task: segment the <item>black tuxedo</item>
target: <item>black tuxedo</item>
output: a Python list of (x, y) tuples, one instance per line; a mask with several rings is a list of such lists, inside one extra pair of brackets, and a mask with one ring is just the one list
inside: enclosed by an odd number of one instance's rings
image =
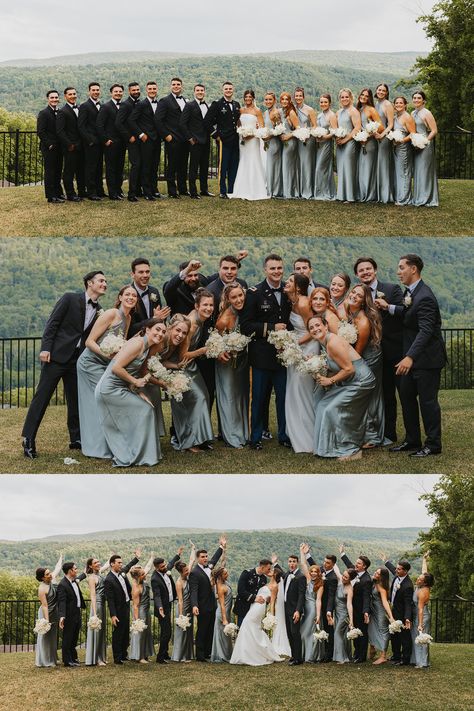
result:
[[(171, 315), (177, 313), (181, 313), (185, 315), (189, 314), (194, 309), (195, 301), (195, 291), (191, 290), (189, 286), (180, 277), (179, 272), (163, 284), (163, 293), (167, 304), (171, 310)], [(206, 287), (209, 283), (217, 278), (218, 274), (215, 273), (209, 277), (199, 274), (199, 287)]]
[[(165, 581), (161, 573), (155, 570), (151, 577), (151, 586), (153, 594), (154, 614), (158, 619), (160, 626), (160, 645), (157, 657), (157, 661), (165, 660), (169, 657), (168, 650), (172, 630), (171, 625), (171, 614), (173, 607), (173, 603), (176, 598), (176, 589), (174, 581), (172, 577), (168, 576), (171, 587), (172, 601), (169, 600), (169, 592)], [(167, 571), (171, 571), (181, 556), (176, 555), (168, 562)], [(162, 607), (164, 614), (163, 618), (160, 613)]]
[(148, 287), (149, 295), (149, 310), (147, 311), (146, 307), (133, 282), (132, 285), (137, 292), (138, 299), (135, 309), (131, 317), (131, 321), (128, 334), (128, 339), (138, 333), (142, 327), (143, 322), (153, 317), (153, 312), (156, 307), (161, 307), (161, 300), (159, 292), (155, 287), (151, 286)]
[[(209, 578), (205, 571), (197, 564), (189, 574), (189, 584), (192, 608), (198, 607), (199, 613), (197, 620), (197, 630), (195, 639), (196, 651), (196, 659), (201, 661), (210, 657), (217, 604), (216, 597)], [(219, 547), (209, 562), (209, 568), (213, 568), (217, 563), (222, 554), (222, 548)]]
[[(59, 112), (56, 123), (57, 133), (61, 144), (64, 164), (63, 171), (63, 181), (64, 189), (68, 198), (75, 197), (78, 193), (80, 197), (85, 197), (84, 153), (82, 145), (81, 137), (78, 126), (78, 118), (74, 110), (69, 103), (65, 103)], [(76, 179), (77, 189), (77, 194), (74, 188), (74, 178)]]
[[(141, 190), (140, 175), (140, 142), (137, 135), (135, 134), (130, 120), (133, 111), (139, 100), (135, 101), (130, 95), (126, 100), (122, 101), (116, 119), (116, 126), (121, 136), (123, 144), (127, 148), (129, 161), (129, 184), (128, 197), (137, 197)], [(131, 142), (132, 137), (135, 140)]]
[[(202, 193), (208, 192), (208, 179), (210, 147), (210, 136), (203, 117), (199, 101), (195, 99), (186, 104), (181, 114), (180, 123), (181, 130), (189, 144), (189, 152), (190, 156), (189, 169), (189, 188), (191, 195), (197, 195), (196, 181), (199, 175), (200, 189)], [(203, 103), (207, 106), (207, 102)]]
[(79, 593), (79, 604), (71, 582), (65, 575), (59, 583), (57, 588), (58, 612), (59, 618), (64, 618), (64, 625), (62, 635), (62, 656), (63, 662), (66, 666), (78, 661), (77, 651), (76, 648), (81, 627), (81, 610), (86, 608), (82, 594), (76, 579), (76, 586)]
[(97, 126), (97, 122), (99, 111), (93, 101), (89, 98), (79, 106), (78, 126), (84, 148), (85, 160), (85, 180), (88, 197), (100, 197), (104, 195), (102, 176), (102, 172), (103, 152), (102, 143)]
[[(368, 639), (368, 626), (364, 619), (365, 614), (370, 614), (370, 602), (372, 586), (372, 578), (368, 572), (364, 570), (364, 573), (358, 577), (358, 581), (353, 584), (353, 614), (354, 626), (362, 631), (363, 637), (357, 637), (354, 641), (354, 657), (361, 662), (365, 662), (367, 657)], [(347, 568), (354, 568), (353, 564), (344, 553), (341, 557)]]
[(129, 570), (138, 563), (138, 558), (134, 557), (127, 565), (123, 566), (121, 576), (124, 581), (128, 596), (128, 600), (116, 575), (111, 570), (105, 578), (105, 594), (109, 610), (110, 617), (118, 617), (118, 624), (112, 629), (112, 646), (114, 662), (116, 663), (126, 659), (128, 655), (130, 619), (130, 603), (132, 596), (131, 586), (127, 576)]
[[(182, 111), (180, 104), (171, 92), (169, 95), (161, 99), (156, 112), (156, 116), (159, 134), (164, 142), (167, 161), (167, 183), (169, 195), (184, 194), (187, 192), (186, 178), (187, 176), (187, 166), (189, 153), (187, 140), (183, 131), (181, 124), (181, 119)], [(170, 142), (164, 140), (169, 135), (173, 136)]]
[(236, 101), (226, 102), (228, 101), (224, 97), (213, 102), (205, 118), (205, 126), (209, 132), (215, 129), (215, 136), (220, 140), (219, 151), (219, 158), (220, 194), (232, 193), (239, 162), (239, 138), (237, 132), (237, 125), (240, 118), (240, 104)]
[[(393, 616), (395, 620), (401, 620), (404, 624), (406, 620), (411, 620), (412, 624), (417, 624), (412, 618), (412, 606), (414, 587), (412, 582), (408, 574), (400, 581), (396, 576), (396, 570), (394, 565), (390, 561), (386, 561), (385, 565), (395, 577), (392, 581), (390, 589), (389, 598), (391, 604)], [(412, 650), (412, 643), (411, 630), (402, 629), (400, 633), (391, 634), (391, 642), (393, 657), (393, 661), (402, 661), (406, 664), (409, 664)], [(394, 587), (397, 580), (400, 582), (397, 584), (398, 590), (394, 593)]]
[(62, 159), (62, 153), (59, 139), (57, 133), (57, 119), (60, 111), (54, 111), (48, 106), (39, 112), (37, 119), (37, 134), (40, 140), (40, 149), (43, 156), (44, 164), (44, 181), (45, 195), (48, 200), (62, 196), (61, 181)]
[(34, 441), (37, 432), (51, 398), (60, 380), (63, 380), (68, 412), (67, 422), (71, 443), (80, 440), (80, 434), (78, 408), (76, 363), (101, 306), (97, 303), (96, 314), (85, 329), (86, 305), (86, 293), (81, 293), (66, 293), (57, 302), (45, 326), (41, 344), (41, 351), (50, 351), (50, 363), (42, 363), (40, 379), (34, 396), (29, 407), (23, 428), (23, 436)]
[(244, 570), (239, 577), (237, 593), (234, 605), (233, 611), (238, 617), (237, 625), (240, 627), (245, 617), (258, 594), (259, 589), (267, 584), (267, 580), (266, 576), (262, 574), (258, 574), (255, 568), (248, 570)]
[[(97, 131), (101, 140), (103, 147), (105, 162), (106, 182), (110, 198), (122, 195), (122, 188), (125, 154), (125, 144), (116, 122), (120, 106), (112, 99), (101, 106), (97, 118)], [(106, 144), (111, 141), (110, 145)]]
[(420, 409), (426, 436), (425, 445), (436, 452), (441, 450), (441, 414), (438, 397), (442, 369), (447, 361), (446, 350), (441, 331), (441, 317), (438, 302), (432, 291), (421, 279), (411, 294), (411, 304), (407, 306), (395, 306), (395, 313), (403, 317), (403, 356), (410, 356), (413, 360), (413, 366), (407, 375), (401, 377), (400, 394), (407, 442), (414, 447), (421, 447), (421, 434), (419, 414)]
[(139, 138), (141, 168), (140, 179), (144, 195), (148, 197), (155, 195), (158, 191), (158, 172), (160, 160), (161, 148), (161, 141), (158, 129), (157, 118), (157, 107), (154, 113), (150, 99), (146, 98), (136, 104), (128, 120), (128, 125), (132, 133), (138, 138), (141, 134), (146, 134), (147, 140), (143, 141)]
[[(291, 656), (294, 661), (298, 662), (302, 662), (301, 622), (304, 612), (305, 594), (307, 581), (300, 569), (297, 569), (294, 574), (287, 571), (284, 575), (285, 607), (285, 619), (287, 632), (291, 650)], [(296, 611), (300, 613), (300, 618), (298, 622), (294, 622), (293, 616)], [(295, 576), (290, 580), (291, 575)]]

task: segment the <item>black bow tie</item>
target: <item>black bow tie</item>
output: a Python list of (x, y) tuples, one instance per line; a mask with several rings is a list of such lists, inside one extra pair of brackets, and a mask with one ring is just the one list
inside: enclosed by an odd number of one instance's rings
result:
[(152, 103), (156, 104), (157, 102), (157, 100), (156, 99), (152, 99), (151, 102)]
[(89, 298), (87, 303), (89, 304), (94, 308), (98, 308), (98, 304), (97, 300), (95, 303), (91, 298)]
[(117, 101), (115, 102), (117, 107), (120, 105), (120, 101)]
[(143, 296), (149, 295), (149, 290), (148, 288), (146, 289), (141, 293), (141, 297), (143, 298)]
[(96, 102), (95, 104), (98, 108), (99, 107), (101, 106), (100, 102)]
[(199, 104), (202, 105), (207, 105), (205, 101), (200, 101)]
[(78, 109), (78, 108), (77, 104), (73, 104), (75, 105), (70, 105), (72, 109)]
[(274, 292), (279, 292), (281, 293), (283, 289), (282, 290), (282, 286), (278, 287), (275, 287), (277, 288), (271, 287), (270, 288), (273, 293)]

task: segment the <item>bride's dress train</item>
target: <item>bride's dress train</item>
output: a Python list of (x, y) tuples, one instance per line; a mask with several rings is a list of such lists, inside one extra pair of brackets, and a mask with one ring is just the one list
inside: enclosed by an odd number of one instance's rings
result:
[[(268, 636), (266, 632), (262, 629), (261, 624), (266, 612), (266, 604), (254, 602), (251, 606), (241, 626), (238, 634), (230, 661), (231, 664), (242, 664), (254, 666), (266, 665), (275, 662), (283, 661), (281, 657), (275, 649), (272, 641)], [(268, 587), (264, 586), (258, 592), (258, 594), (269, 600), (271, 594)]]
[[(240, 143), (239, 158), (239, 164), (233, 191), (228, 197), (249, 200), (264, 200), (270, 197), (267, 193), (264, 161), (262, 159), (261, 142), (260, 138), (252, 137)], [(240, 120), (242, 127), (258, 128), (257, 118), (252, 114), (241, 114)]]

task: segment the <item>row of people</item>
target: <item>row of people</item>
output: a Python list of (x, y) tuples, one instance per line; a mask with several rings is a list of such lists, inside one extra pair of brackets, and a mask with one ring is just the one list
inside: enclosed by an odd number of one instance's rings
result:
[[(124, 85), (114, 83), (110, 88), (110, 101), (101, 104), (100, 84), (90, 82), (88, 99), (78, 106), (76, 88), (67, 86), (64, 92), (65, 104), (59, 109), (59, 94), (55, 89), (47, 92), (48, 105), (38, 114), (37, 129), (44, 161), (46, 198), (51, 204), (67, 200), (77, 202), (86, 197), (97, 202), (105, 196), (103, 184), (103, 160), (109, 199), (124, 199), (123, 186), (125, 158), (127, 150), (130, 164), (128, 200), (137, 203), (139, 195), (152, 202), (161, 197), (158, 187), (158, 171), (163, 141), (167, 160), (167, 188), (169, 198), (210, 196), (208, 180), (211, 135), (219, 141), (220, 196), (255, 200), (271, 198), (292, 198), (391, 203), (436, 206), (438, 202), (434, 141), (437, 131), (436, 121), (425, 105), (427, 99), (422, 91), (413, 93), (414, 112), (408, 115), (406, 98), (398, 96), (391, 105), (388, 85), (380, 84), (376, 90), (376, 103), (371, 88), (362, 88), (355, 107), (353, 93), (347, 88), (339, 92), (339, 109), (335, 113), (331, 107), (331, 96), (327, 93), (320, 96), (320, 113), (305, 103), (304, 88), (298, 87), (293, 94), (282, 92), (277, 103), (276, 93), (268, 92), (264, 95), (265, 113), (255, 106), (255, 93), (250, 89), (245, 92), (243, 108), (233, 97), (235, 91), (231, 82), (223, 83), (223, 97), (207, 105), (204, 84), (195, 84), (193, 100), (187, 101), (182, 94), (182, 81), (177, 76), (171, 80), (170, 94), (158, 100), (156, 81), (146, 82), (146, 99), (140, 100), (140, 86), (136, 81), (128, 84), (129, 96), (124, 100)], [(415, 132), (427, 138), (425, 147), (412, 148), (411, 137)], [(333, 170), (333, 137), (336, 143), (337, 190)]]
[[(429, 666), (429, 645), (415, 644), (416, 636), (430, 634), (429, 592), (435, 581), (427, 566), (428, 555), (424, 554), (421, 574), (414, 585), (409, 575), (410, 563), (401, 559), (396, 566), (383, 556), (383, 565), (369, 575), (370, 560), (362, 554), (353, 565), (340, 545), (341, 559), (347, 569), (341, 573), (335, 555), (327, 553), (321, 565), (314, 563), (308, 543), (301, 543), (299, 556), (289, 555), (287, 572), (283, 571), (276, 556), (262, 559), (257, 566), (241, 573), (235, 598), (229, 582), (229, 572), (225, 565), (227, 540), (221, 536), (218, 548), (210, 560), (206, 549), (196, 551), (193, 543), (189, 562), (182, 561), (183, 546), (170, 561), (152, 555), (144, 567), (139, 563), (140, 549), (126, 566), (117, 553), (103, 567), (95, 556), (87, 560), (85, 572), (78, 574), (76, 563), (59, 561), (54, 571), (41, 567), (36, 570), (40, 605), (38, 617), (51, 625), (46, 633), (37, 635), (36, 666), (56, 666), (57, 660), (58, 624), (62, 631), (62, 657), (65, 666), (78, 666), (77, 645), (85, 601), (78, 583), (86, 579), (90, 598), (85, 660), (87, 666), (104, 666), (107, 662), (107, 606), (112, 625), (112, 650), (115, 665), (131, 660), (146, 664), (155, 653), (152, 630), (152, 614), (157, 618), (160, 628), (160, 640), (156, 659), (157, 663), (199, 661), (226, 662), (256, 666), (289, 659), (292, 666), (307, 662), (365, 663), (368, 657), (375, 665), (386, 664), (389, 642), (392, 649), (391, 662), (402, 665)], [(266, 633), (262, 621), (267, 613), (273, 619), (271, 639)], [(168, 653), (174, 624), (173, 651)], [(350, 630), (358, 630), (352, 645)], [(56, 583), (62, 568), (65, 577)], [(179, 574), (175, 581), (171, 574), (174, 569)]]

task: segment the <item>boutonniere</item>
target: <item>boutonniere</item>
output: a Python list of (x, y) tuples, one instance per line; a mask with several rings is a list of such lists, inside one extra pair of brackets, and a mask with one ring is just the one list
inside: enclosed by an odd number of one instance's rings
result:
[(102, 309), (100, 309), (96, 311), (96, 315), (97, 319), (99, 317), (105, 313), (104, 309), (100, 308)]
[(358, 577), (354, 579), (354, 585), (359, 584), (360, 582), (360, 581), (359, 577)]
[(167, 570), (169, 571), (166, 571), (166, 575), (170, 577), (171, 577), (171, 571)]
[(403, 298), (403, 302), (404, 306), (408, 308), (412, 303), (412, 298), (410, 294), (408, 294)]
[(158, 296), (154, 293), (150, 293), (149, 297), (150, 299), (150, 301), (155, 302), (158, 300), (157, 297)]
[(376, 294), (376, 298), (383, 299), (385, 298), (385, 296), (384, 292), (380, 291), (377, 291)]

